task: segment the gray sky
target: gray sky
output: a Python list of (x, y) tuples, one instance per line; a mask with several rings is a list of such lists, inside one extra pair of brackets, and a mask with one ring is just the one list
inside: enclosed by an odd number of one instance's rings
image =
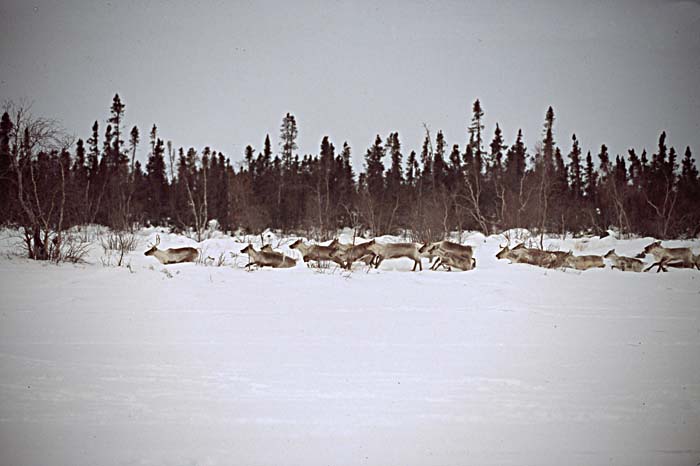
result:
[(179, 146), (202, 148), (207, 144), (238, 162), (247, 143), (260, 150), (266, 133), (270, 133), (276, 150), (281, 118), (291, 111), (299, 124), (299, 153), (317, 153), (323, 135), (329, 135), (338, 149), (348, 139), (357, 164), (377, 133), (384, 139), (390, 131), (399, 131), (405, 153), (420, 149), (425, 121), (434, 133), (441, 128), (450, 144), (464, 145), (473, 100), (481, 99), (489, 141), (497, 121), (510, 145), (520, 127), (530, 148), (540, 138), (546, 107), (555, 107), (555, 137), (567, 154), (575, 131), (584, 148), (595, 153), (602, 142), (614, 153), (626, 153), (628, 146), (653, 150), (662, 129), (680, 153), (690, 144), (696, 158), (700, 148), (700, 3), (687, 1), (553, 2), (434, 2), (430, 1), (382, 2), (151, 2), (103, 1), (65, 2), (0, 0), (0, 99), (31, 98), (35, 114), (59, 118), (69, 131), (86, 140), (94, 119), (100, 120), (102, 134), (113, 94), (118, 92), (126, 104), (126, 128), (137, 124), (142, 134), (141, 159), (145, 158), (147, 133), (155, 121), (163, 138)]

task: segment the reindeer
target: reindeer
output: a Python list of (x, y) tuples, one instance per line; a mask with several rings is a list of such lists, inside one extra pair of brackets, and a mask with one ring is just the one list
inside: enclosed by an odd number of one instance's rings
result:
[(507, 259), (514, 263), (521, 262), (521, 258), (523, 257), (525, 252), (524, 249), (516, 247), (512, 249), (507, 245), (500, 245), (501, 250), (497, 253), (495, 257), (500, 260), (503, 259)]
[(668, 266), (684, 268), (696, 268), (695, 258), (690, 248), (665, 248), (661, 246), (661, 241), (656, 241), (645, 247), (642, 253), (638, 257), (643, 257), (647, 254), (651, 254), (654, 258), (657, 261), (643, 271), (648, 271), (657, 266), (657, 273), (662, 270), (666, 272)]
[(641, 260), (635, 258), (620, 256), (615, 253), (615, 249), (612, 249), (602, 257), (611, 261), (611, 268), (613, 269), (617, 268), (622, 271), (642, 272), (644, 264)]
[(429, 251), (430, 246), (435, 243), (426, 243), (419, 247), (419, 254), (420, 254), (422, 258), (427, 258), (429, 262), (433, 262), (433, 258), (436, 258), (436, 255)]
[(272, 244), (266, 244), (261, 247), (261, 252), (275, 253), (280, 254), (274, 250), (271, 245)]
[(422, 272), (421, 254), (419, 252), (419, 245), (415, 243), (392, 243), (380, 244), (372, 241), (372, 244), (367, 247), (372, 252), (377, 255), (377, 259), (375, 262), (375, 268), (378, 268), (381, 263), (384, 259), (393, 259), (402, 257), (406, 257), (414, 260), (414, 266), (412, 271), (415, 271), (418, 266)]
[(476, 266), (476, 259), (470, 256), (444, 251), (438, 251), (437, 253), (439, 261), (439, 266), (443, 266), (449, 271), (453, 267), (463, 271), (473, 270)]
[(156, 247), (160, 244), (160, 239), (159, 235), (156, 235), (156, 242), (143, 254), (146, 256), (153, 256), (163, 264), (165, 265), (186, 262), (192, 262), (196, 261), (199, 255), (198, 250), (192, 247), (172, 248), (165, 250), (161, 250)]
[(371, 266), (374, 262), (375, 258), (375, 253), (368, 248), (375, 243), (374, 239), (370, 241), (356, 245), (344, 245), (335, 240), (328, 246), (335, 248), (331, 255), (332, 258), (341, 261), (346, 269), (350, 270), (353, 262), (361, 261)]
[(290, 245), (290, 249), (295, 249), (301, 252), (304, 262), (308, 262), (314, 260), (320, 265), (321, 261), (332, 261), (343, 267), (344, 265), (343, 261), (336, 257), (332, 256), (337, 247), (317, 245), (305, 245), (302, 239), (299, 239)]
[(438, 256), (438, 259), (431, 265), (430, 270), (436, 270), (441, 264), (441, 255), (449, 254), (471, 259), (473, 256), (473, 250), (472, 246), (455, 243), (450, 241), (445, 240), (440, 242), (427, 243), (419, 249), (420, 256), (426, 256), (432, 259), (432, 256)]
[(257, 265), (261, 267), (268, 266), (274, 268), (288, 268), (296, 266), (296, 260), (277, 252), (270, 252), (256, 251), (253, 246), (250, 244), (240, 252), (249, 255), (250, 261), (245, 267), (248, 268), (253, 265)]
[(603, 258), (603, 257), (594, 255), (574, 256), (573, 254), (569, 254), (564, 261), (564, 267), (573, 268), (577, 270), (586, 270), (592, 268), (604, 268), (605, 264)]
[(544, 251), (537, 249), (526, 248), (523, 242), (511, 249), (506, 245), (495, 255), (499, 259), (508, 259), (513, 263), (522, 263), (547, 268), (559, 268), (563, 266), (564, 262), (571, 253), (559, 251)]

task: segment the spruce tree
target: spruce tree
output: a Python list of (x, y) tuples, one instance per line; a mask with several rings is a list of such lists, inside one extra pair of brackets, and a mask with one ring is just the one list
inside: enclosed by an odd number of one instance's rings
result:
[(585, 174), (584, 183), (584, 193), (586, 197), (590, 202), (595, 203), (597, 191), (597, 174), (590, 151), (588, 151), (586, 158)]
[(629, 178), (632, 184), (637, 189), (642, 175), (642, 169), (641, 162), (633, 147), (628, 150), (629, 166)]
[(163, 141), (158, 138), (154, 144), (153, 151), (147, 162), (146, 169), (146, 180), (148, 188), (147, 201), (148, 219), (157, 225), (162, 224), (164, 218), (165, 204), (167, 197), (167, 180), (166, 176), (164, 154), (165, 150)]
[(483, 141), (482, 134), (484, 127), (482, 120), (484, 114), (479, 99), (477, 99), (472, 106), (472, 120), (468, 130), (470, 137), (470, 144), (474, 160), (474, 172), (479, 176), (483, 173)]
[(135, 125), (130, 132), (129, 146), (131, 151), (131, 158), (130, 171), (133, 172), (134, 170), (134, 166), (137, 147), (140, 141), (139, 129)]
[(662, 177), (667, 163), (666, 159), (667, 155), (667, 148), (665, 143), (666, 135), (664, 130), (659, 137), (657, 152), (652, 155), (652, 159), (650, 167), (651, 174), (653, 178)]
[(289, 113), (287, 113), (284, 118), (280, 130), (280, 142), (282, 161), (287, 170), (291, 166), (294, 152), (297, 148), (296, 139), (298, 135), (298, 131), (295, 117)]
[(423, 187), (433, 186), (433, 163), (432, 154), (430, 148), (431, 146), (429, 136), (430, 135), (426, 134), (422, 147), (421, 154), (422, 174), (421, 179)]
[[(344, 142), (342, 150), (339, 156), (342, 162), (342, 174), (340, 182), (340, 199), (339, 203), (343, 206), (345, 211), (348, 211), (353, 201), (353, 197), (355, 185), (353, 167), (352, 169), (351, 153), (351, 149), (347, 141)], [(341, 212), (341, 215), (348, 212)]]
[(523, 139), (522, 130), (519, 128), (515, 142), (508, 151), (505, 166), (505, 172), (508, 183), (512, 191), (519, 190), (520, 181), (525, 174), (526, 164), (526, 148)]
[(87, 141), (89, 150), (88, 155), (88, 159), (87, 163), (89, 176), (91, 180), (96, 178), (98, 172), (100, 151), (99, 150), (99, 137), (98, 133), (99, 129), (98, 121), (95, 121), (92, 127), (92, 136)]
[(700, 180), (698, 176), (698, 171), (689, 146), (687, 146), (681, 164), (681, 172), (678, 183), (678, 192), (679, 212), (683, 213), (680, 217), (680, 222), (679, 229), (689, 236), (694, 237), (700, 233), (700, 209), (698, 209), (698, 202), (700, 199)]
[(245, 168), (250, 178), (253, 182), (255, 179), (255, 158), (254, 154), (255, 150), (251, 145), (247, 145), (244, 152)]
[(677, 157), (676, 152), (673, 146), (669, 150), (668, 157), (668, 161), (664, 169), (664, 173), (667, 180), (674, 180), (677, 167)]
[(602, 179), (604, 179), (610, 176), (612, 172), (612, 166), (608, 152), (607, 146), (604, 144), (602, 144), (598, 155), (599, 163), (600, 170)]
[(112, 160), (110, 160), (110, 164), (115, 168), (126, 162), (127, 158), (123, 151), (123, 146), (124, 142), (121, 137), (121, 130), (124, 116), (125, 106), (122, 102), (118, 94), (115, 94), (110, 111), (111, 115), (107, 122), (112, 125)]
[(365, 158), (365, 170), (367, 186), (370, 195), (376, 199), (381, 198), (384, 190), (384, 169), (383, 158), (385, 155), (385, 151), (382, 142), (381, 137), (377, 135), (374, 143), (367, 151)]
[(681, 180), (685, 183), (691, 185), (697, 183), (698, 179), (698, 172), (689, 146), (687, 146), (685, 150), (684, 157), (681, 164)]
[(404, 181), (402, 162), (403, 156), (401, 152), (401, 145), (398, 133), (391, 133), (387, 140), (387, 148), (391, 161), (391, 165), (387, 173), (387, 187), (391, 196), (398, 196), (398, 193)]
[(453, 192), (461, 186), (462, 182), (462, 165), (460, 149), (458, 144), (454, 144), (451, 152), (449, 158), (450, 163), (449, 163), (447, 183), (448, 188)]
[(560, 196), (565, 195), (568, 191), (568, 181), (569, 175), (560, 150), (557, 146), (554, 155), (554, 169), (555, 167), (553, 189), (555, 194)]
[(569, 159), (568, 170), (570, 177), (570, 188), (572, 196), (575, 202), (581, 199), (583, 195), (583, 183), (582, 174), (581, 151), (578, 141), (575, 134), (572, 135), (572, 149), (568, 156)]
[(88, 170), (86, 156), (86, 152), (83, 140), (82, 139), (78, 139), (76, 146), (74, 163), (72, 169), (73, 177), (76, 189), (82, 192), (87, 187), (88, 175)]
[(415, 151), (411, 151), (407, 159), (406, 176), (406, 184), (411, 187), (415, 186), (416, 179), (420, 177), (420, 171), (417, 160)]
[(545, 122), (545, 137), (543, 141), (543, 153), (544, 159), (543, 161), (545, 170), (551, 170), (553, 166), (553, 160), (554, 156), (555, 144), (553, 133), (553, 126), (555, 118), (553, 109), (550, 105), (546, 113)]
[(625, 160), (622, 156), (617, 155), (616, 157), (614, 173), (614, 177), (616, 184), (621, 185), (625, 185), (627, 182), (627, 170)]
[(447, 177), (447, 165), (445, 162), (445, 140), (442, 131), (438, 131), (436, 138), (436, 142), (433, 160), (433, 174), (434, 188), (439, 189), (443, 188)]
[(508, 148), (504, 143), (503, 135), (498, 123), (497, 122), (493, 138), (490, 144), (490, 152), (489, 156), (490, 160), (490, 170), (496, 177), (500, 177), (502, 175), (503, 165), (503, 161), (504, 151)]

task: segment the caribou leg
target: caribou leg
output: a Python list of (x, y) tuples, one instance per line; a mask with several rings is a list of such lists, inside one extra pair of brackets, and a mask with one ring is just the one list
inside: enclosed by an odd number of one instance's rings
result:
[(422, 271), (422, 263), (420, 261), (414, 260), (414, 265), (412, 271), (415, 271), (417, 266), (420, 266), (420, 270)]
[(666, 267), (668, 261), (663, 259), (662, 260), (652, 264), (648, 268), (644, 269), (644, 272), (650, 271), (653, 267), (657, 266), (657, 273), (661, 272), (662, 271), (667, 272), (668, 271)]
[(377, 270), (382, 262), (383, 262), (384, 258), (384, 257), (380, 255), (376, 255), (375, 260), (375, 267)]

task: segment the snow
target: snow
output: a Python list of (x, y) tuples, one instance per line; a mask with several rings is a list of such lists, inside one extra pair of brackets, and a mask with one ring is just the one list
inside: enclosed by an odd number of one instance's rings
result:
[[(541, 269), (494, 259), (503, 237), (466, 234), (464, 240), (476, 247), (477, 270), (466, 272), (410, 272), (412, 260), (386, 260), (379, 271), (358, 267), (351, 273), (298, 266), (292, 269), (243, 271), (246, 257), (230, 257), (254, 239), (217, 234), (202, 243), (154, 229), (139, 231), (139, 248), (126, 258), (130, 267), (103, 267), (97, 233), (86, 265), (33, 263), (16, 255), (16, 231), (0, 231), (0, 464), (5, 465), (357, 465), (563, 465), (695, 465), (700, 459), (700, 271), (672, 269), (667, 273), (625, 273), (607, 268), (582, 272)], [(224, 253), (226, 265), (186, 264), (164, 266), (142, 253), (160, 232), (161, 247), (196, 246), (215, 259)], [(610, 238), (548, 239), (548, 247), (599, 255), (614, 247), (619, 254), (635, 256), (651, 238), (624, 240)], [(293, 239), (274, 235), (273, 245), (298, 258), (287, 246)], [(698, 253), (699, 241), (676, 241), (671, 246), (690, 245)]]

